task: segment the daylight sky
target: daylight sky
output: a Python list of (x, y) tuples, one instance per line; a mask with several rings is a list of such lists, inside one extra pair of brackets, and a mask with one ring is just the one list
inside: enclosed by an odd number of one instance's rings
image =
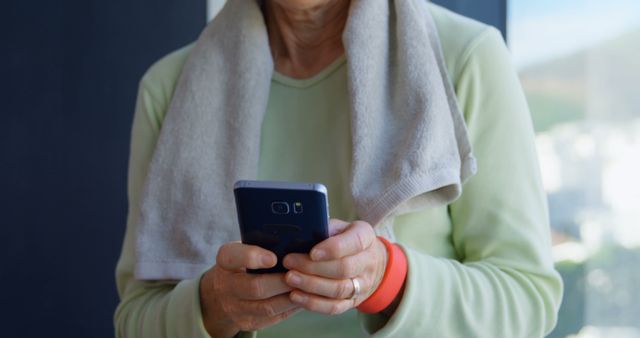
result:
[(508, 33), (509, 43), (516, 65), (520, 67), (562, 55), (571, 53), (634, 29), (640, 29), (640, 0), (508, 0)]

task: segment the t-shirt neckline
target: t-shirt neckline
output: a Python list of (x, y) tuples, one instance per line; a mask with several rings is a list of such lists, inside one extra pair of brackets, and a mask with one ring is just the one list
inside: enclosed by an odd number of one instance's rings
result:
[(330, 76), (340, 68), (346, 63), (346, 56), (343, 54), (335, 60), (328, 66), (324, 68), (321, 72), (311, 77), (304, 79), (298, 79), (290, 77), (276, 71), (274, 71), (273, 75), (272, 80), (287, 86), (298, 88), (307, 88), (315, 85)]

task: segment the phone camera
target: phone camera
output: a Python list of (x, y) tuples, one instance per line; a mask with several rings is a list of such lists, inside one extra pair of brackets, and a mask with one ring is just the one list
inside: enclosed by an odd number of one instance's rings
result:
[(288, 214), (290, 211), (289, 204), (286, 202), (282, 202), (278, 201), (276, 202), (272, 202), (271, 207), (273, 213), (278, 214)]
[(295, 215), (296, 214), (301, 214), (303, 211), (302, 203), (300, 202), (294, 202), (293, 207)]

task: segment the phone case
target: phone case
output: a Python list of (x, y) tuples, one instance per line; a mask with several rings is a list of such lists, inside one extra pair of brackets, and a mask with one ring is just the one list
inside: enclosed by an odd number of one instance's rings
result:
[(289, 253), (308, 253), (314, 245), (328, 237), (328, 201), (326, 188), (323, 184), (265, 181), (237, 181), (234, 187), (234, 192), (242, 242), (246, 244), (256, 245), (271, 251), (277, 255), (279, 261), (274, 268), (251, 270), (250, 273), (262, 273), (285, 272), (286, 270), (282, 265), (282, 259)]

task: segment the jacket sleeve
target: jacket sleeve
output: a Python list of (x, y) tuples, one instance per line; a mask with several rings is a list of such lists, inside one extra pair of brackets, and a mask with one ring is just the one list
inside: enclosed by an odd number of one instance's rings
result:
[(360, 315), (363, 327), (375, 337), (542, 337), (554, 328), (563, 290), (561, 278), (554, 268), (551, 256), (549, 225), (545, 193), (542, 187), (535, 147), (533, 129), (526, 101), (508, 52), (499, 31), (488, 27), (468, 48), (458, 76), (454, 81), (461, 109), (464, 113), (478, 166), (478, 173), (464, 185), (462, 197), (448, 207), (453, 227), (452, 242), (458, 256), (457, 260), (431, 256), (408, 246), (403, 246), (408, 259), (409, 271), (400, 305), (391, 317), (380, 315)]
[(208, 338), (209, 336), (204, 328), (199, 301), (199, 278), (177, 282), (153, 282), (136, 280), (133, 275), (134, 261), (134, 234), (140, 194), (154, 149), (160, 126), (159, 111), (164, 112), (164, 105), (153, 94), (153, 90), (148, 89), (146, 78), (142, 79), (139, 91), (133, 123), (128, 177), (129, 214), (127, 221), (127, 227), (123, 246), (116, 270), (116, 279), (120, 301), (114, 316), (116, 337), (152, 337), (156, 338), (171, 337), (181, 337)]

